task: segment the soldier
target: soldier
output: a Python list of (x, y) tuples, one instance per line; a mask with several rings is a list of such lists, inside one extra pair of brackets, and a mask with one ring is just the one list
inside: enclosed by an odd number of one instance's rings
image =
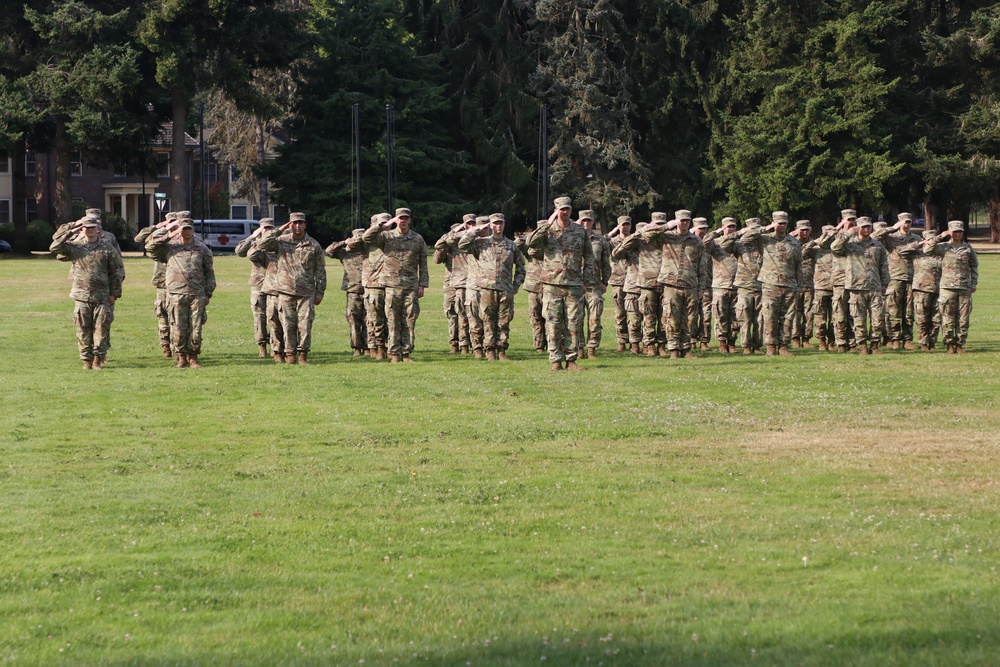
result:
[(704, 245), (700, 237), (688, 232), (692, 221), (690, 210), (677, 210), (675, 214), (676, 232), (668, 231), (667, 224), (654, 222), (642, 232), (643, 240), (662, 249), (662, 261), (658, 281), (662, 287), (662, 319), (671, 359), (685, 358), (691, 349), (697, 334), (694, 328), (701, 308), (702, 260)]
[[(639, 246), (646, 243), (641, 239), (641, 233), (649, 223), (641, 222), (636, 225), (636, 233), (624, 236), (621, 243), (617, 244), (612, 251), (612, 259), (625, 262), (626, 268), (626, 274), (623, 288), (628, 331), (629, 353), (638, 355), (644, 338), (643, 325), (644, 316), (640, 304), (641, 290), (639, 286), (640, 280), (640, 271)], [(626, 244), (634, 236), (637, 240)]]
[[(169, 297), (165, 286), (166, 264), (153, 257), (154, 267), (151, 283), (156, 289), (156, 296), (154, 302), (154, 313), (157, 319), (159, 339), (164, 358), (171, 358), (172, 352), (170, 333), (169, 310)], [(162, 222), (148, 226), (139, 231), (134, 240), (138, 244), (144, 247), (149, 237), (158, 229), (164, 228), (178, 218), (190, 218), (190, 212), (186, 211), (168, 212)]]
[(284, 363), (285, 344), (280, 305), (280, 293), (278, 289), (278, 263), (276, 254), (254, 248), (256, 241), (253, 242), (248, 252), (248, 258), (254, 266), (263, 270), (264, 274), (260, 290), (265, 299), (266, 304), (265, 315), (269, 336), (271, 355), (275, 363)]
[(427, 246), (422, 236), (411, 229), (411, 211), (407, 208), (396, 208), (395, 217), (386, 222), (370, 226), (362, 236), (367, 245), (378, 247), (386, 256), (379, 282), (385, 289), (385, 311), (388, 331), (387, 340), (391, 363), (410, 362), (415, 343), (415, 324), (419, 314), (419, 301), (428, 285)]
[(524, 280), (526, 272), (524, 258), (514, 242), (504, 236), (505, 219), (502, 213), (495, 213), (489, 216), (489, 225), (469, 230), (464, 233), (459, 243), (459, 248), (478, 263), (476, 274), (480, 294), (481, 318), (484, 323), (484, 344), (487, 360), (507, 360), (506, 351), (509, 345), (509, 330), (514, 311), (514, 297)]
[(327, 283), (324, 252), (319, 243), (305, 232), (307, 224), (305, 214), (301, 212), (294, 212), (287, 223), (260, 236), (251, 252), (258, 257), (260, 253), (274, 253), (277, 262), (276, 283), (284, 344), (284, 363), (289, 364), (308, 364), (308, 354), (311, 348), (311, 330), (315, 315), (315, 309), (323, 300)]
[(472, 214), (465, 214), (462, 223), (457, 223), (435, 243), (434, 261), (438, 264), (444, 264), (446, 271), (444, 293), (444, 309), (449, 322), (449, 333), (450, 353), (468, 354), (470, 349), (469, 324), (465, 306), (468, 255), (457, 250), (458, 240), (464, 232), (475, 226), (476, 216)]
[[(354, 229), (350, 238), (332, 244), (325, 249), (326, 256), (337, 259), (341, 262), (344, 269), (341, 290), (346, 291), (346, 307), (345, 314), (350, 334), (350, 342), (354, 357), (364, 356), (368, 348), (367, 341), (367, 332), (365, 324), (364, 287), (362, 283), (362, 269), (366, 254), (360, 241), (364, 229)], [(348, 246), (348, 241), (355, 241), (352, 246)]]
[(72, 275), (73, 281), (70, 296), (74, 301), (74, 321), (77, 332), (78, 349), (85, 369), (101, 369), (105, 365), (107, 353), (110, 346), (110, 326), (113, 318), (112, 309), (116, 300), (122, 296), (122, 283), (124, 279), (124, 268), (120, 252), (101, 237), (100, 221), (90, 215), (78, 221), (61, 225), (54, 235), (50, 248), (51, 252), (64, 256), (73, 263)]
[(914, 271), (912, 283), (915, 317), (914, 321), (917, 339), (923, 351), (932, 351), (936, 345), (936, 340), (940, 327), (940, 314), (938, 308), (938, 299), (941, 274), (941, 257), (937, 255), (929, 255), (922, 252), (926, 242), (936, 236), (936, 232), (925, 229), (920, 240), (898, 248), (900, 256), (912, 262)]
[[(801, 257), (801, 247), (797, 240), (786, 233), (788, 214), (782, 211), (772, 213), (772, 223), (765, 228), (752, 231), (744, 235), (743, 243), (753, 245), (761, 252), (761, 268), (758, 279), (762, 286), (761, 308), (764, 342), (768, 356), (791, 356), (787, 341), (784, 336), (784, 322), (788, 311), (793, 305), (796, 292), (802, 280)], [(767, 235), (762, 232), (771, 230), (773, 234)]]
[[(832, 307), (835, 341), (838, 352), (846, 352), (855, 345), (853, 323), (848, 294), (845, 287), (846, 274), (845, 257), (833, 254), (832, 273), (831, 279), (833, 288)], [(843, 209), (841, 213), (841, 218), (838, 229), (853, 228), (857, 217), (855, 209)], [(827, 241), (827, 245), (832, 244), (837, 235), (831, 235)]]
[[(701, 298), (700, 305), (695, 326), (692, 330), (692, 336), (696, 348), (699, 343), (702, 350), (708, 351), (712, 330), (712, 281), (713, 261), (711, 255), (707, 252), (702, 252), (702, 277), (703, 283), (700, 287)], [(709, 226), (706, 218), (702, 217), (693, 218), (691, 232), (703, 241), (708, 232)]]
[[(604, 307), (604, 294), (611, 276), (611, 265), (610, 261), (611, 247), (605, 236), (593, 231), (597, 216), (593, 210), (584, 210), (579, 213), (579, 223), (585, 228), (594, 256), (595, 271), (592, 280), (584, 285), (584, 315), (581, 319), (578, 335), (581, 345), (586, 342), (586, 351), (582, 346), (577, 354), (581, 358), (587, 358), (588, 352), (591, 358), (596, 358), (602, 335), (601, 319)], [(588, 332), (585, 337), (583, 329), (585, 319), (588, 327)]]
[[(528, 294), (529, 319), (533, 333), (533, 346), (536, 352), (543, 352), (547, 350), (542, 292), (543, 286), (540, 280), (544, 258), (537, 250), (527, 248), (528, 232), (515, 236), (515, 243), (525, 258), (526, 264), (526, 275), (524, 286)], [(546, 221), (538, 221), (537, 225)]]
[(811, 348), (809, 339), (812, 335), (813, 323), (814, 278), (815, 270), (815, 249), (813, 245), (807, 253), (806, 246), (810, 240), (812, 229), (811, 222), (807, 220), (799, 220), (790, 235), (798, 241), (802, 249), (802, 280), (797, 291), (792, 305), (787, 312), (784, 324), (784, 339), (792, 341), (796, 348)]
[[(251, 297), (250, 302), (254, 325), (255, 340), (259, 348), (259, 357), (265, 359), (268, 355), (267, 346), (269, 339), (267, 305), (267, 294), (262, 291), (263, 284), (267, 271), (267, 264), (261, 265), (251, 262), (252, 266), (249, 281), (251, 288)], [(241, 241), (235, 248), (235, 255), (242, 257), (246, 257), (258, 237), (274, 228), (274, 218), (263, 218), (252, 234)]]
[(711, 231), (704, 237), (705, 253), (712, 261), (712, 306), (715, 322), (715, 332), (720, 352), (727, 353), (736, 353), (736, 289), (734, 284), (737, 268), (737, 261), (734, 256), (723, 251), (716, 239), (720, 236), (726, 237), (736, 233), (737, 222), (731, 216), (722, 219), (721, 229)]
[[(385, 256), (381, 249), (364, 242), (363, 233), (360, 241), (350, 240), (349, 245), (351, 250), (355, 249), (355, 244), (365, 255), (362, 265), (362, 283), (364, 290), (365, 317), (368, 349), (368, 356), (377, 360), (387, 359), (386, 339), (387, 335), (387, 325), (385, 313), (385, 291), (380, 282)], [(392, 216), (384, 212), (371, 216), (370, 221), (372, 225), (388, 222)]]
[[(948, 222), (948, 231), (926, 241), (924, 248), (924, 254), (941, 257), (941, 269), (939, 305), (941, 320), (942, 337), (949, 353), (963, 354), (969, 328), (972, 308), (972, 294), (976, 292), (978, 281), (978, 261), (977, 254), (968, 243), (964, 241), (964, 225), (962, 221), (953, 220)], [(951, 243), (940, 243), (948, 239)]]
[(744, 356), (761, 352), (761, 296), (762, 288), (758, 278), (761, 266), (762, 256), (760, 250), (752, 244), (742, 242), (742, 237), (760, 227), (760, 219), (751, 217), (745, 221), (745, 227), (738, 233), (725, 236), (719, 243), (722, 250), (736, 257), (737, 267), (734, 283), (737, 289), (736, 316), (739, 325), (741, 342)]
[(199, 357), (202, 344), (202, 330), (207, 317), (207, 307), (216, 287), (212, 253), (208, 247), (195, 237), (193, 222), (189, 217), (181, 217), (170, 222), (166, 227), (156, 229), (147, 239), (145, 247), (154, 259), (166, 264), (165, 279), (165, 289), (167, 294), (172, 352), (177, 359), (177, 368), (200, 368)]
[(645, 356), (668, 356), (666, 335), (663, 326), (662, 310), (663, 294), (662, 285), (658, 282), (663, 260), (663, 251), (661, 247), (647, 241), (644, 235), (651, 225), (663, 226), (667, 224), (667, 213), (655, 211), (652, 215), (653, 223), (644, 223), (642, 232), (626, 238), (619, 248), (619, 256), (637, 253), (637, 270), (636, 281), (639, 292), (637, 303), (642, 320), (642, 345)]
[(121, 253), (120, 245), (115, 235), (103, 228), (102, 210), (98, 208), (88, 208), (85, 212), (85, 216), (96, 218), (102, 230), (101, 234), (101, 238), (112, 245), (119, 254)]
[(583, 227), (571, 220), (571, 201), (569, 197), (560, 197), (554, 200), (555, 208), (548, 220), (539, 224), (529, 237), (528, 246), (542, 252), (544, 257), (542, 281), (543, 285), (543, 303), (546, 325), (546, 332), (551, 370), (556, 371), (563, 370), (563, 361), (567, 370), (582, 370), (576, 362), (580, 344), (578, 333), (582, 311), (583, 285), (593, 279), (594, 267), (593, 251)]
[[(889, 283), (889, 273), (886, 253), (884, 247), (872, 238), (872, 220), (867, 217), (856, 218), (856, 227), (849, 227), (850, 221), (845, 219), (840, 226), (841, 231), (831, 245), (831, 251), (837, 256), (845, 258), (845, 289), (848, 294), (854, 328), (855, 340), (859, 354), (879, 354), (880, 332), (883, 319), (883, 293)], [(857, 240), (852, 240), (850, 233), (857, 229)]]
[(613, 252), (631, 233), (632, 222), (630, 216), (618, 216), (616, 227), (609, 232), (606, 237), (611, 249), (611, 274), (609, 281), (612, 291), (617, 347), (617, 352), (626, 352), (630, 346), (629, 337), (628, 317), (625, 303), (626, 295), (624, 288), (628, 267), (628, 262), (626, 257), (615, 259)]
[(913, 214), (904, 212), (897, 215), (897, 223), (891, 228), (874, 232), (872, 237), (882, 243), (888, 254), (890, 281), (886, 294), (885, 303), (889, 349), (913, 349), (913, 291), (912, 284), (914, 270), (912, 256), (906, 257), (899, 254), (899, 248), (921, 241), (921, 236), (911, 231)]
[(833, 225), (823, 225), (819, 239), (808, 241), (803, 248), (803, 258), (809, 257), (814, 264), (813, 285), (813, 308), (810, 316), (813, 322), (814, 331), (821, 351), (833, 351), (835, 347), (835, 338), (833, 320), (833, 264), (834, 256), (828, 248), (836, 229)]

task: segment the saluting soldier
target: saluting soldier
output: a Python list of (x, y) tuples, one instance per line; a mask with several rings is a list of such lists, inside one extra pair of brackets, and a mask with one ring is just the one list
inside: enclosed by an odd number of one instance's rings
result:
[[(872, 220), (867, 217), (858, 217), (856, 221), (846, 220), (841, 223), (841, 230), (831, 245), (831, 250), (836, 256), (844, 258), (845, 280), (854, 327), (854, 335), (858, 354), (878, 354), (883, 318), (883, 293), (889, 283), (887, 255), (883, 246), (872, 238)], [(851, 236), (856, 229), (856, 239)], [(848, 226), (855, 221), (857, 226)]]
[(808, 241), (803, 248), (803, 257), (810, 257), (814, 264), (813, 284), (814, 290), (812, 315), (814, 334), (822, 351), (835, 351), (835, 337), (833, 319), (833, 266), (834, 256), (828, 248), (836, 229), (834, 225), (823, 225), (820, 238)]
[(796, 348), (811, 348), (809, 340), (812, 335), (813, 323), (814, 278), (815, 272), (815, 247), (811, 246), (807, 251), (812, 231), (812, 226), (810, 220), (798, 220), (794, 230), (790, 233), (800, 244), (802, 257), (801, 261), (802, 273), (802, 279), (793, 301), (792, 307), (787, 312), (784, 324), (784, 339), (792, 342)]
[(911, 231), (912, 223), (912, 214), (907, 212), (898, 213), (896, 224), (892, 227), (874, 232), (872, 237), (881, 242), (888, 254), (890, 281), (885, 297), (885, 306), (888, 336), (888, 345), (890, 349), (913, 349), (913, 323), (914, 311), (912, 282), (914, 270), (912, 257), (900, 254), (900, 248), (921, 241), (921, 236)]
[[(356, 248), (366, 253), (362, 265), (362, 282), (364, 289), (364, 299), (368, 354), (372, 358), (380, 361), (389, 357), (386, 347), (387, 327), (385, 311), (385, 290), (381, 283), (381, 277), (385, 256), (381, 249), (365, 242), (363, 233), (360, 240), (352, 239), (349, 243), (352, 249)], [(371, 216), (370, 223), (373, 225), (388, 222), (391, 218), (390, 214), (384, 212)]]
[[(155, 288), (154, 311), (157, 321), (159, 341), (164, 358), (170, 358), (172, 354), (169, 314), (169, 298), (166, 288), (166, 264), (153, 257), (154, 269), (151, 283)], [(149, 237), (158, 229), (163, 229), (177, 219), (190, 217), (190, 212), (185, 211), (169, 212), (165, 215), (165, 220), (157, 224), (148, 226), (139, 231), (133, 240), (144, 248)]]
[[(267, 302), (267, 295), (262, 289), (267, 270), (267, 265), (251, 262), (251, 271), (248, 283), (251, 287), (251, 295), (250, 302), (254, 326), (255, 340), (259, 349), (259, 357), (264, 358), (268, 356), (267, 346), (270, 339), (268, 323)], [(247, 257), (250, 250), (260, 235), (274, 229), (274, 218), (262, 218), (253, 233), (238, 243), (235, 249), (235, 255), (242, 257)]]
[(750, 218), (745, 221), (745, 227), (738, 233), (725, 236), (718, 243), (725, 252), (732, 254), (737, 259), (737, 269), (734, 281), (737, 291), (736, 315), (739, 325), (741, 342), (744, 356), (761, 352), (761, 284), (758, 279), (762, 258), (761, 252), (755, 245), (743, 242), (743, 236), (761, 227), (759, 218)]
[[(581, 345), (586, 344), (586, 349), (582, 346), (577, 355), (581, 358), (587, 358), (588, 352), (591, 358), (596, 358), (602, 337), (602, 325), (601, 320), (604, 308), (604, 295), (611, 277), (610, 245), (605, 236), (594, 231), (597, 215), (593, 210), (584, 210), (579, 213), (579, 223), (585, 228), (593, 252), (595, 270), (591, 281), (584, 285), (584, 303), (585, 313), (581, 320), (579, 338)], [(584, 335), (583, 326), (586, 321), (587, 333)]]
[(619, 255), (625, 255), (635, 252), (637, 259), (636, 283), (639, 293), (636, 304), (642, 317), (642, 341), (643, 351), (646, 356), (668, 356), (666, 335), (662, 318), (663, 292), (659, 277), (663, 260), (663, 252), (661, 247), (645, 239), (645, 233), (653, 224), (660, 228), (668, 226), (667, 216), (666, 212), (652, 212), (652, 223), (640, 223), (642, 230), (627, 238), (618, 249)]
[(736, 318), (736, 296), (735, 280), (738, 264), (736, 259), (732, 254), (724, 252), (716, 239), (721, 236), (726, 237), (736, 234), (737, 222), (733, 217), (724, 217), (720, 229), (709, 232), (704, 238), (705, 252), (712, 262), (712, 306), (715, 323), (715, 333), (721, 353), (736, 353), (738, 325)]
[(612, 291), (612, 300), (614, 312), (615, 329), (618, 353), (628, 351), (630, 343), (629, 338), (628, 316), (626, 308), (626, 294), (624, 287), (628, 269), (628, 261), (626, 257), (616, 258), (613, 251), (631, 234), (632, 224), (631, 216), (618, 216), (617, 225), (606, 235), (611, 251), (611, 275), (609, 279), (609, 285)]
[[(702, 284), (699, 289), (701, 295), (699, 309), (695, 326), (691, 331), (695, 349), (700, 345), (701, 349), (707, 351), (709, 347), (712, 331), (713, 309), (712, 305), (713, 261), (711, 256), (707, 251), (702, 253)], [(708, 220), (703, 217), (697, 217), (693, 219), (691, 232), (704, 241), (709, 229)]]
[(536, 352), (547, 352), (547, 343), (545, 327), (541, 277), (544, 258), (539, 250), (528, 248), (527, 241), (530, 231), (515, 236), (515, 243), (525, 259), (526, 265), (526, 276), (523, 285), (528, 294), (528, 313), (533, 335), (533, 347)]
[(443, 304), (449, 324), (449, 333), (450, 353), (468, 354), (470, 350), (469, 323), (465, 305), (468, 255), (457, 250), (458, 240), (464, 232), (475, 226), (476, 215), (472, 214), (465, 214), (461, 223), (457, 223), (434, 244), (434, 263), (445, 265), (446, 272)]
[(914, 305), (914, 324), (916, 339), (924, 352), (934, 350), (940, 327), (940, 313), (938, 307), (938, 302), (941, 273), (941, 257), (935, 254), (929, 255), (922, 252), (926, 242), (938, 235), (933, 230), (926, 230), (921, 234), (921, 239), (898, 249), (900, 255), (912, 261), (914, 272), (912, 281)]
[(976, 291), (978, 283), (978, 259), (976, 253), (964, 239), (964, 225), (962, 221), (953, 220), (948, 222), (948, 231), (928, 240), (924, 247), (924, 254), (941, 257), (941, 270), (939, 308), (941, 313), (942, 338), (949, 353), (963, 354), (969, 328), (972, 308), (972, 295)]
[[(366, 254), (360, 241), (364, 229), (354, 229), (350, 238), (330, 244), (324, 251), (327, 256), (339, 260), (344, 268), (341, 288), (346, 294), (345, 318), (348, 324), (350, 343), (354, 357), (364, 356), (367, 350), (367, 330), (365, 324), (364, 289), (362, 282), (362, 269)], [(352, 246), (348, 241), (355, 241)]]

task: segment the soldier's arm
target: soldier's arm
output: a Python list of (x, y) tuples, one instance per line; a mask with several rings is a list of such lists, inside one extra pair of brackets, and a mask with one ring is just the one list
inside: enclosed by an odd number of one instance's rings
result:
[(652, 245), (661, 245), (667, 237), (667, 231), (665, 227), (650, 224), (638, 235), (644, 240)]
[(532, 231), (528, 238), (527, 244), (529, 248), (544, 248), (545, 245), (548, 239), (548, 233), (552, 223), (548, 222), (544, 222), (538, 224), (535, 230)]
[(927, 255), (936, 255), (940, 256), (944, 254), (944, 249), (938, 247), (939, 242), (941, 239), (941, 234), (926, 241), (923, 251)]
[(202, 255), (202, 268), (205, 279), (205, 290), (207, 299), (211, 298), (216, 288), (216, 279), (214, 271), (214, 259), (211, 250), (206, 246)]
[(880, 276), (883, 294), (890, 284), (890, 276), (887, 258), (888, 252), (884, 250), (880, 253), (879, 266)]
[(842, 257), (847, 255), (847, 243), (848, 237), (845, 232), (839, 232), (830, 245), (830, 250), (836, 255)]
[(457, 249), (473, 256), (478, 259), (479, 255), (479, 245), (476, 243), (481, 227), (474, 227), (461, 235), (457, 245)]
[(72, 259), (74, 250), (70, 241), (75, 236), (79, 233), (80, 227), (74, 222), (62, 224), (53, 235), (53, 239), (49, 249), (51, 252), (56, 254), (61, 259)]
[(160, 228), (155, 231), (147, 238), (145, 246), (146, 250), (157, 260), (163, 262), (167, 262), (167, 251), (170, 240), (170, 236), (166, 228)]
[(978, 283), (979, 272), (978, 271), (978, 258), (976, 252), (970, 247), (970, 258), (969, 263), (971, 284), (970, 287), (972, 292), (976, 291)]
[(594, 283), (597, 270), (592, 245), (584, 239), (583, 248), (583, 272), (584, 284)]
[(601, 258), (601, 266), (600, 268), (601, 278), (600, 282), (605, 286), (607, 286), (610, 280), (612, 269), (610, 261), (610, 244), (605, 238), (602, 243), (603, 247), (603, 250)]
[(517, 292), (524, 281), (526, 274), (525, 258), (515, 244), (514, 264), (515, 263), (514, 283), (513, 285), (515, 294)]
[(325, 295), (325, 291), (327, 287), (327, 276), (325, 264), (325, 255), (322, 253), (315, 253), (314, 276), (315, 294), (314, 303), (319, 304)]
[(116, 299), (122, 297), (122, 288), (125, 275), (125, 271), (123, 261), (120, 252), (116, 251), (110, 253), (108, 262), (110, 295)]
[(428, 264), (427, 258), (428, 256), (428, 250), (425, 241), (421, 238), (419, 249), (419, 278), (418, 285), (421, 287), (426, 289), (429, 285)]
[(157, 229), (156, 225), (149, 225), (140, 230), (134, 238), (134, 242), (140, 245), (145, 246), (146, 241), (151, 234)]
[(324, 252), (326, 256), (333, 258), (339, 259), (343, 262), (343, 256), (346, 249), (347, 241), (342, 239), (341, 241), (335, 242), (329, 245)]
[(235, 255), (242, 257), (247, 257), (250, 250), (253, 246), (256, 239), (251, 235), (240, 241), (234, 250)]
[(375, 222), (363, 233), (362, 238), (367, 247), (374, 246), (381, 249), (384, 248), (384, 237), (380, 223)]
[(283, 232), (283, 228), (276, 228), (260, 236), (254, 245), (266, 252), (277, 253), (279, 250), (278, 238)]
[(909, 260), (913, 258), (917, 253), (921, 251), (922, 243), (921, 241), (915, 241), (902, 246), (897, 249), (897, 253), (901, 258)]

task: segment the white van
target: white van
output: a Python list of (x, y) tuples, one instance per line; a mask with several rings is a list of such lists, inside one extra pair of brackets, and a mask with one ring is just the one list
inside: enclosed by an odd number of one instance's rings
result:
[(235, 250), (236, 245), (251, 234), (259, 227), (259, 222), (254, 220), (240, 220), (206, 219), (203, 224), (199, 219), (193, 220), (195, 232), (204, 243), (214, 250)]

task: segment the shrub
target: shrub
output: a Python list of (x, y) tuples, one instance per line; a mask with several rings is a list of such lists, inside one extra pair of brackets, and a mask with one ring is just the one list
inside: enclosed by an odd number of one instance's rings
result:
[(53, 235), (55, 230), (49, 223), (43, 220), (37, 219), (28, 223), (27, 228), (27, 235), (30, 251), (47, 251), (51, 244)]

